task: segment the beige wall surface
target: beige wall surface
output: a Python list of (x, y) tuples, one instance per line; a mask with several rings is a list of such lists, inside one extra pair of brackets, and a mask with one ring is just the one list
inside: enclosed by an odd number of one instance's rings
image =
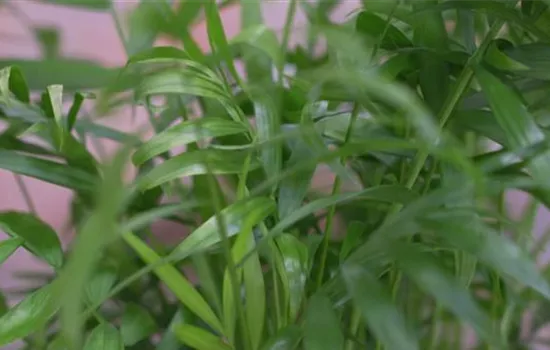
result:
[[(90, 12), (83, 10), (52, 5), (29, 0), (8, 0), (16, 13), (0, 8), (0, 58), (38, 58), (40, 53), (32, 34), (26, 26), (57, 27), (60, 32), (60, 49), (64, 56), (90, 59), (111, 67), (123, 65), (125, 61), (125, 54), (110, 14), (105, 12)], [(70, 198), (70, 194), (67, 190), (36, 180), (25, 178), (24, 182), (28, 186), (39, 216), (59, 232), (66, 232)], [(44, 268), (21, 249), (0, 268), (0, 288), (18, 288), (19, 282), (12, 277), (14, 271)], [(13, 175), (0, 169), (0, 210), (28, 210)], [(269, 26), (276, 29), (282, 28), (288, 3), (284, 0), (276, 1), (266, 0), (264, 8), (264, 16)], [(111, 116), (106, 120), (107, 124), (129, 131), (139, 129), (145, 120), (141, 115), (134, 123), (130, 120), (128, 111), (122, 111), (115, 115)], [(239, 7), (235, 6), (225, 10), (222, 15), (228, 36), (235, 35), (238, 31), (240, 23)], [(334, 14), (335, 19), (342, 20), (354, 9), (358, 6), (359, 1), (347, 0)], [(199, 23), (193, 31), (193, 35), (203, 48), (208, 48), (204, 24)], [(117, 11), (123, 14), (137, 4), (138, 0), (113, 0)], [(516, 212), (523, 201), (519, 194), (514, 194), (508, 200)], [(550, 223), (550, 217), (545, 213), (538, 218), (537, 232)], [(300, 37), (300, 24), (304, 19), (303, 13), (298, 13), (294, 40)], [(320, 178), (318, 185), (322, 186), (330, 183), (330, 176)], [(111, 150), (113, 145), (105, 145)]]

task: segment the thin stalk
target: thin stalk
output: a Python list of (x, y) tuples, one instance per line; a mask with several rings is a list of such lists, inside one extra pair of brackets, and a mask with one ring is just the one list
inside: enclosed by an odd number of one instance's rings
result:
[(37, 215), (37, 211), (29, 191), (21, 175), (14, 173), (13, 174), (14, 178), (16, 182), (20, 192), (23, 198), (28, 209), (32, 214)]
[[(479, 64), (491, 42), (498, 33), (505, 22), (501, 20), (496, 20), (483, 41), (475, 52), (469, 59), (456, 82), (451, 93), (448, 96), (438, 116), (440, 129), (444, 128), (456, 107), (469, 87), (474, 75), (473, 67)], [(409, 175), (405, 183), (405, 187), (412, 189), (417, 180), (424, 165), (429, 155), (429, 151), (422, 150), (417, 153), (415, 158)], [(394, 204), (389, 212), (387, 218), (392, 216), (401, 210), (402, 204)]]
[(442, 315), (442, 309), (440, 305), (436, 302), (432, 319), (432, 321), (429, 338), (429, 344), (428, 349), (432, 350), (436, 350), (437, 349), (439, 334), (439, 320)]
[[(336, 209), (336, 205), (332, 205), (329, 210), (325, 227), (325, 233), (322, 242), (320, 260), (320, 266), (316, 281), (316, 289), (320, 288), (323, 281), (323, 279), (328, 252), (328, 248), (331, 234), (333, 221)], [(356, 103), (353, 108), (344, 139), (344, 145), (347, 144), (351, 136), (352, 131), (359, 113), (359, 105)], [(337, 174), (332, 187), (331, 195), (335, 195), (340, 191), (341, 185), (341, 179)], [(346, 157), (341, 157), (340, 161), (343, 165), (345, 163)]]
[(217, 225), (227, 265), (234, 301), (238, 316), (241, 322), (240, 327), (242, 334), (244, 346), (244, 349), (252, 349), (251, 342), (244, 309), (240, 296), (239, 287), (240, 285), (236, 270), (236, 266), (231, 253), (231, 245), (229, 240), (225, 223), (225, 218), (221, 215), (222, 205), (216, 191), (217, 184), (216, 179), (210, 170), (210, 165), (208, 161), (206, 161), (208, 183), (213, 206), (214, 208)]
[[(358, 338), (357, 335), (361, 321), (361, 313), (354, 305), (352, 309), (350, 324), (349, 327), (349, 334), (354, 338)], [(346, 344), (345, 346), (345, 350), (354, 350), (356, 346), (355, 347), (356, 344), (354, 340), (350, 339), (348, 339)]]
[(277, 68), (279, 74), (278, 76), (279, 84), (283, 87), (284, 80), (284, 76), (283, 72), (286, 59), (285, 59), (288, 48), (289, 39), (297, 8), (297, 0), (291, 0), (288, 6), (289, 6), (287, 11), (285, 23), (282, 36), (281, 47), (281, 56), (282, 58)]

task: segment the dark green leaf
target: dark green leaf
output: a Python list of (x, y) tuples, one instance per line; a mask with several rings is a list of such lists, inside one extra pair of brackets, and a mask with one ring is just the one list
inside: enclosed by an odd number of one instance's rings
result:
[(365, 321), (377, 339), (389, 350), (414, 350), (419, 349), (416, 337), (407, 327), (405, 320), (402, 314), (392, 302), (390, 291), (386, 290), (377, 279), (370, 272), (358, 265), (347, 263), (342, 267), (342, 272), (348, 290), (356, 307), (361, 313)]
[(16, 238), (11, 238), (4, 240), (0, 242), (0, 265), (6, 260), (23, 244), (24, 240), (20, 237), (14, 237)]
[(493, 343), (498, 341), (491, 329), (491, 322), (489, 318), (478, 306), (470, 294), (461, 284), (459, 280), (455, 279), (441, 268), (441, 262), (421, 252), (420, 249), (408, 244), (401, 244), (397, 242), (390, 242), (388, 248), (398, 265), (411, 279), (415, 281), (419, 288), (428, 293), (432, 294), (439, 303), (451, 310), (458, 316), (471, 325), (477, 332), (480, 336)]
[(302, 336), (302, 332), (299, 326), (294, 325), (290, 325), (280, 331), (268, 340), (266, 344), (260, 349), (265, 350), (294, 350), (298, 345), (300, 341)]
[(385, 186), (373, 187), (362, 191), (343, 193), (322, 198), (308, 203), (304, 205), (288, 216), (271, 229), (270, 235), (277, 235), (281, 233), (298, 221), (320, 210), (325, 209), (331, 206), (345, 203), (357, 200), (369, 200), (383, 202), (407, 203), (413, 200), (416, 196), (414, 193), (402, 186), (393, 186)]
[[(525, 148), (544, 140), (545, 140), (545, 135), (538, 127), (534, 119), (515, 92), (498, 78), (489, 72), (479, 67), (475, 74), (489, 102), (495, 118), (503, 130), (507, 138), (509, 146), (514, 150)], [(550, 150), (532, 161), (529, 168), (535, 180), (545, 183), (550, 172)]]
[(364, 225), (359, 221), (354, 221), (349, 224), (342, 246), (340, 250), (340, 260), (344, 261), (354, 248), (358, 246), (361, 241), (361, 238), (364, 231)]
[(14, 65), (19, 67), (26, 78), (30, 90), (44, 90), (48, 85), (57, 84), (63, 85), (65, 92), (87, 89), (102, 88), (118, 75), (117, 70), (105, 68), (94, 62), (84, 60), (64, 58), (54, 60), (7, 60), (9, 59), (0, 60), (0, 67), (10, 66)]
[(101, 324), (94, 328), (88, 337), (84, 346), (83, 350), (94, 350), (98, 349), (113, 350), (124, 350), (124, 345), (121, 336), (118, 330), (113, 326), (109, 324)]
[(67, 125), (66, 129), (69, 133), (72, 130), (76, 122), (77, 118), (79, 112), (85, 97), (84, 96), (83, 94), (77, 92), (74, 96), (73, 103), (68, 113), (67, 118)]
[(19, 237), (24, 239), (23, 246), (36, 256), (44, 260), (53, 267), (57, 268), (61, 267), (63, 260), (63, 254), (60, 242), (56, 232), (48, 225), (33, 215), (27, 213), (10, 211), (12, 212), (0, 212), (0, 226), (4, 232), (13, 237)]
[(0, 168), (20, 174), (36, 178), (47, 182), (79, 191), (89, 192), (94, 190), (95, 178), (91, 175), (83, 171), (60, 163), (34, 157), (7, 150), (0, 150)]
[(42, 329), (53, 316), (57, 310), (59, 306), (52, 294), (52, 285), (46, 285), (29, 295), (15, 306), (8, 310), (5, 314), (0, 317), (0, 346), (6, 345), (30, 335)]
[(107, 10), (111, 8), (111, 0), (79, 0), (75, 1), (71, 0), (43, 0), (45, 2), (58, 5), (69, 6), (82, 7), (86, 9), (97, 10)]
[(538, 270), (532, 259), (515, 244), (511, 241), (488, 227), (470, 213), (466, 212), (452, 212), (436, 214), (427, 218), (421, 223), (427, 228), (436, 229), (440, 232), (445, 229), (446, 234), (441, 237), (453, 246), (463, 250), (478, 258), (482, 262), (489, 265), (503, 274), (515, 279), (521, 283), (534, 289), (546, 297), (550, 299), (550, 286)]
[(304, 335), (304, 350), (332, 349), (342, 349), (344, 344), (344, 337), (340, 328), (340, 321), (334, 308), (330, 300), (326, 296), (320, 295), (314, 295), (309, 300), (305, 316)]
[(157, 328), (156, 323), (148, 311), (136, 304), (128, 304), (125, 309), (122, 317), (120, 330), (123, 341), (126, 346), (131, 346), (146, 338), (147, 338), (155, 332)]
[(412, 42), (408, 39), (402, 31), (390, 23), (386, 32), (385, 29), (388, 21), (373, 13), (366, 11), (362, 11), (357, 17), (355, 25), (355, 28), (357, 32), (368, 37), (368, 42), (378, 42), (379, 38), (383, 39), (378, 44), (380, 48), (387, 50), (393, 50), (410, 47), (412, 46)]

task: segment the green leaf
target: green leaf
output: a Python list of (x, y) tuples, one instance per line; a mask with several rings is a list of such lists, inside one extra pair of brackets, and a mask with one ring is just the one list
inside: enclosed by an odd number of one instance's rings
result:
[(184, 277), (182, 273), (173, 266), (162, 262), (161, 257), (145, 243), (133, 234), (129, 232), (122, 236), (126, 242), (139, 256), (146, 264), (155, 266), (154, 271), (160, 280), (163, 281), (170, 290), (189, 310), (197, 315), (215, 330), (223, 334), (224, 329), (221, 323), (210, 307), (189, 281)]
[(464, 250), (501, 273), (514, 279), (521, 283), (534, 289), (547, 298), (550, 298), (550, 285), (541, 274), (531, 258), (514, 243), (485, 225), (471, 213), (465, 212), (448, 211), (441, 213), (435, 212), (421, 221), (424, 228), (447, 233), (441, 237), (447, 242), (456, 248)]
[(340, 328), (340, 321), (330, 300), (325, 296), (316, 294), (309, 299), (305, 316), (304, 337), (303, 341), (305, 350), (329, 349), (342, 349), (344, 344), (344, 337)]
[(126, 307), (122, 316), (120, 330), (123, 341), (126, 346), (131, 346), (142, 340), (147, 338), (155, 332), (157, 328), (156, 324), (154, 320), (147, 310), (136, 304), (130, 303)]
[[(184, 177), (207, 174), (210, 170), (212, 174), (238, 174), (242, 172), (242, 168), (248, 155), (246, 151), (242, 152), (230, 150), (204, 149), (191, 152), (185, 152), (177, 156), (170, 158), (144, 175), (138, 182), (138, 187), (143, 190), (152, 188), (173, 180)], [(257, 169), (260, 165), (258, 161), (252, 159), (249, 170)]]
[[(236, 45), (236, 44), (247, 45), (259, 50), (270, 58), (276, 67), (280, 67), (283, 62), (283, 58), (281, 55), (281, 51), (279, 43), (273, 30), (262, 24), (251, 26), (243, 30), (231, 40), (231, 44)], [(246, 4), (249, 6), (255, 1), (250, 1)]]
[(52, 285), (50, 284), (39, 289), (26, 297), (19, 303), (10, 309), (0, 317), (0, 346), (6, 345), (26, 337), (42, 329), (53, 316), (57, 310), (59, 306), (53, 297), (52, 292)]
[(129, 150), (124, 148), (117, 153), (112, 161), (106, 164), (102, 172), (102, 179), (95, 188), (95, 195), (93, 199), (93, 205), (88, 209), (84, 220), (79, 223), (76, 238), (72, 245), (68, 259), (56, 280), (58, 284), (56, 292), (56, 297), (62, 304), (60, 315), (60, 332), (66, 341), (69, 348), (81, 348), (86, 314), (84, 309), (86, 288), (96, 269), (100, 264), (105, 252), (117, 247), (120, 230), (118, 221), (128, 195), (127, 190), (123, 183), (122, 176), (122, 170), (129, 155)]
[(124, 345), (120, 333), (113, 325), (103, 323), (94, 328), (88, 337), (84, 346), (82, 350), (94, 350), (98, 349), (113, 350), (124, 350)]
[(265, 345), (260, 349), (265, 350), (292, 350), (296, 349), (301, 339), (302, 335), (302, 331), (299, 326), (295, 325), (289, 325), (281, 330), (268, 340)]
[(47, 182), (74, 190), (86, 192), (94, 191), (96, 179), (91, 174), (75, 168), (56, 162), (25, 155), (21, 153), (7, 150), (0, 150), (0, 168), (19, 174), (29, 176)]
[(185, 344), (191, 347), (196, 349), (213, 350), (230, 350), (234, 348), (225, 343), (220, 337), (213, 335), (213, 334), (202, 329), (191, 325), (181, 325), (175, 328), (175, 332), (180, 340)]
[(55, 127), (53, 131), (53, 137), (55, 141), (56, 145), (59, 150), (63, 150), (64, 146), (64, 142), (65, 138), (64, 131), (62, 106), (63, 102), (62, 96), (63, 92), (63, 85), (51, 85), (47, 87), (47, 91), (44, 93), (42, 95), (41, 105), (47, 117), (53, 119), (55, 122)]
[[(522, 103), (518, 95), (498, 78), (489, 72), (479, 67), (476, 71), (476, 76), (489, 102), (495, 118), (504, 131), (508, 141), (509, 146), (514, 150), (522, 149), (545, 140), (545, 134), (540, 130), (533, 117)], [(550, 150), (531, 161), (528, 167), (534, 179), (541, 182), (541, 184), (546, 183), (548, 174), (550, 173)]]
[(288, 302), (289, 312), (288, 312), (290, 324), (294, 323), (302, 305), (302, 301), (304, 297), (305, 287), (309, 270), (309, 254), (307, 246), (295, 237), (289, 234), (282, 234), (275, 239), (280, 254), (284, 268), (282, 279), (286, 277), (289, 288), (289, 298)]
[(365, 228), (362, 222), (358, 221), (352, 221), (349, 225), (342, 246), (340, 250), (340, 256), (339, 254), (340, 261), (344, 261), (354, 248), (358, 246), (361, 241), (362, 236)]
[(241, 124), (231, 120), (211, 117), (213, 118), (202, 118), (184, 122), (180, 124), (173, 126), (156, 135), (142, 145), (133, 156), (133, 161), (135, 165), (141, 165), (150, 159), (175, 147), (184, 145), (202, 140), (208, 138), (230, 135), (246, 132), (247, 128)]
[(107, 267), (100, 267), (94, 273), (90, 279), (86, 287), (85, 293), (88, 301), (93, 305), (105, 300), (108, 296), (117, 279), (117, 274), (115, 269)]
[(13, 66), (17, 66), (26, 78), (28, 86), (30, 90), (44, 90), (48, 85), (57, 84), (63, 85), (65, 92), (73, 92), (77, 90), (103, 88), (112, 80), (117, 77), (117, 70), (105, 68), (94, 62), (85, 60), (66, 58), (42, 60), (6, 59), (0, 60), (0, 67)]
[(44, 0), (44, 2), (59, 5), (80, 7), (91, 10), (109, 10), (111, 7), (111, 0), (76, 0), (78, 1), (70, 0)]
[[(363, 11), (356, 17), (355, 30), (360, 34), (366, 36), (369, 42), (378, 42), (379, 47), (386, 50), (394, 50), (411, 47), (412, 43), (401, 30), (390, 23), (388, 24), (386, 20), (371, 12), (367, 11)], [(377, 41), (381, 38), (380, 42)]]
[(359, 265), (347, 263), (342, 266), (342, 273), (349, 293), (356, 307), (361, 313), (363, 318), (376, 338), (389, 350), (414, 350), (419, 349), (418, 342), (415, 335), (408, 329), (403, 315), (392, 302), (391, 293), (383, 287), (375, 276)]
[(0, 265), (6, 260), (23, 244), (24, 240), (23, 238), (19, 237), (14, 237), (16, 238), (11, 238), (4, 240), (0, 242)]
[[(275, 211), (275, 204), (272, 199), (261, 197), (251, 198), (233, 204), (222, 210), (220, 214), (224, 217), (228, 238), (240, 232), (245, 227), (251, 227), (259, 223), (266, 217)], [(212, 216), (194, 231), (177, 246), (170, 255), (172, 255), (182, 259), (190, 255), (199, 253), (211, 248), (216, 244), (220, 242), (220, 236), (218, 232), (218, 225), (215, 216)]]
[[(284, 219), (289, 216), (301, 206), (303, 201), (309, 190), (312, 179), (316, 168), (316, 164), (312, 164), (311, 166), (300, 171), (293, 172), (292, 175), (285, 178), (279, 183), (278, 204), (279, 219)], [(285, 165), (285, 168), (290, 168), (299, 164), (305, 159), (310, 159), (314, 157), (313, 151), (299, 138), (290, 146), (292, 151), (291, 155)]]
[(402, 186), (386, 185), (374, 187), (361, 191), (337, 194), (312, 201), (304, 205), (282, 220), (270, 230), (269, 236), (278, 235), (295, 223), (313, 213), (331, 206), (350, 202), (356, 200), (369, 200), (382, 202), (399, 203), (407, 203), (415, 199), (416, 195), (414, 193)]
[(451, 310), (459, 317), (470, 324), (477, 332), (480, 336), (492, 343), (499, 342), (493, 333), (491, 327), (492, 327), (490, 318), (481, 310), (467, 290), (461, 285), (460, 280), (454, 278), (441, 268), (442, 263), (426, 254), (421, 252), (419, 248), (413, 245), (401, 243), (395, 241), (388, 243), (388, 249), (400, 268), (425, 292), (433, 295), (440, 304)]
[(63, 260), (63, 253), (59, 239), (56, 232), (48, 225), (33, 215), (21, 212), (9, 211), (11, 212), (0, 212), (0, 228), (9, 235), (15, 238), (19, 237), (23, 239), (23, 246), (28, 250), (39, 258), (45, 260), (49, 264), (55, 268), (61, 267)]
[(13, 93), (14, 96), (20, 101), (26, 103), (30, 103), (30, 94), (29, 89), (22, 73), (20, 69), (16, 66), (10, 66), (12, 67), (7, 67), (0, 70), (0, 94), (2, 95), (9, 96), (9, 92)]
[(68, 132), (72, 131), (77, 119), (77, 117), (83, 102), (85, 98), (83, 94), (82, 94), (78, 92), (74, 94), (73, 103), (71, 106), (67, 116), (67, 124), (66, 129)]
[(234, 79), (238, 82), (240, 82), (240, 78), (236, 70), (231, 52), (225, 33), (218, 6), (215, 0), (207, 0), (204, 4), (207, 30), (210, 46), (212, 51), (215, 55), (219, 55), (220, 60), (224, 61)]
[[(419, 60), (420, 69), (419, 74), (419, 81), (423, 97), (427, 104), (432, 110), (434, 114), (438, 114), (442, 107), (448, 94), (450, 85), (448, 64), (440, 58), (430, 53), (419, 53)], [(436, 50), (438, 52), (444, 52), (448, 50), (448, 40), (447, 33), (441, 13), (429, 11), (417, 14), (414, 21), (414, 37), (415, 45)], [(436, 0), (423, 0), (414, 2), (414, 7), (417, 11), (431, 6), (439, 2)]]

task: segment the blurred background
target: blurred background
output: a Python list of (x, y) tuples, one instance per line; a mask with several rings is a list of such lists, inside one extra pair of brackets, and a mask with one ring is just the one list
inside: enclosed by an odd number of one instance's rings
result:
[[(128, 36), (128, 23), (132, 13), (144, 1), (136, 0), (112, 0), (114, 4), (112, 10), (91, 10), (74, 6), (80, 0), (45, 0), (41, 1), (21, 0), (0, 0), (0, 68), (15, 62), (33, 62), (52, 57), (87, 60), (85, 67), (96, 70), (98, 76), (111, 68), (123, 66), (126, 61), (126, 55), (113, 16), (118, 16), (124, 25), (122, 31)], [(69, 218), (71, 197), (69, 191), (32, 179), (15, 177), (6, 171), (0, 170), (0, 210), (29, 210), (29, 200), (25, 200), (24, 188), (28, 189), (28, 196), (38, 215), (60, 233), (65, 245), (70, 236)], [(42, 267), (28, 255), (25, 250), (20, 249), (0, 269), (0, 288), (10, 291), (21, 288), (21, 280), (13, 276), (15, 271), (39, 271)], [(147, 123), (146, 116), (138, 114), (133, 119), (129, 110), (118, 110), (115, 115), (102, 116), (100, 123), (125, 131), (142, 131)], [(288, 3), (284, 0), (266, 0), (262, 10), (267, 24), (279, 33), (284, 24), (286, 10)], [(229, 39), (239, 31), (241, 19), (238, 2), (232, 2), (221, 11), (226, 33)], [(360, 0), (344, 0), (334, 10), (332, 16), (334, 21), (343, 21), (358, 8)], [(204, 24), (199, 21), (190, 26), (194, 39), (206, 51), (209, 47)], [(304, 23), (305, 17), (303, 13), (298, 12), (291, 41), (293, 45), (305, 41)], [(97, 140), (90, 140), (90, 146), (99, 157), (106, 157), (112, 152), (114, 144)], [(508, 199), (509, 210), (516, 213), (520, 211), (524, 201), (520, 193), (511, 193)], [(550, 215), (545, 212), (539, 212), (535, 234), (541, 234), (550, 223)], [(322, 188), (331, 184), (332, 180), (329, 174), (321, 172), (316, 178), (315, 185)], [(154, 45), (178, 45), (168, 37), (159, 36)], [(162, 226), (157, 229), (164, 235), (170, 236), (170, 226)], [(76, 87), (80, 85), (78, 76), (70, 77), (58, 77), (62, 80), (72, 79)], [(28, 73), (31, 66), (27, 72), (27, 78), (31, 81), (39, 78)], [(60, 5), (55, 3), (72, 3), (72, 7)], [(11, 298), (10, 303), (16, 302), (17, 298)], [(54, 71), (50, 79), (57, 78)]]

